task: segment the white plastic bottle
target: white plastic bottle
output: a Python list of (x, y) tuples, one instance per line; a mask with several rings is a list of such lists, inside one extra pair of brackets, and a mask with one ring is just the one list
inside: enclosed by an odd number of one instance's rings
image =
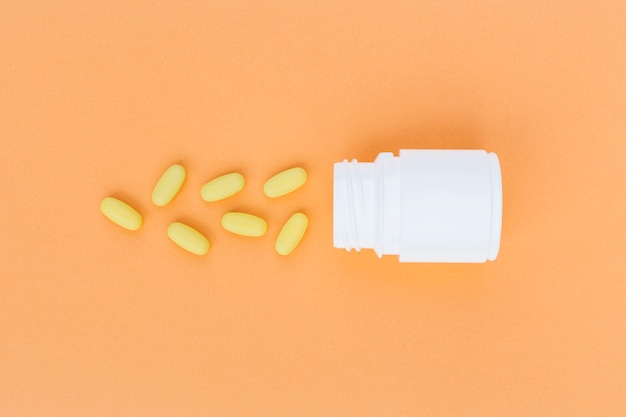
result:
[(399, 255), (399, 262), (459, 262), (478, 263), (496, 259), (499, 250), (502, 218), (502, 184), (498, 155), (481, 150), (401, 150), (398, 157), (389, 152), (380, 153), (374, 162), (342, 161), (334, 165), (334, 246), (345, 250), (368, 248), (374, 249), (377, 255)]

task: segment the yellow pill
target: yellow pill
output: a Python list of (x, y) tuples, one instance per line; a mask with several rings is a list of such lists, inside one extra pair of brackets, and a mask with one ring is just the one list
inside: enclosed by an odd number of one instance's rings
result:
[(209, 251), (210, 247), (208, 239), (199, 232), (188, 225), (178, 222), (174, 222), (169, 225), (167, 232), (170, 239), (180, 247), (196, 255), (204, 255)]
[(281, 255), (288, 255), (295, 249), (303, 237), (308, 227), (308, 219), (306, 215), (302, 213), (294, 213), (287, 221), (282, 228), (276, 240), (275, 247), (276, 251)]
[(201, 190), (201, 196), (204, 201), (211, 202), (218, 201), (229, 197), (242, 190), (245, 184), (245, 180), (242, 174), (236, 173), (229, 173), (216, 178), (204, 184)]
[(294, 191), (303, 185), (307, 180), (307, 173), (302, 167), (294, 167), (281, 172), (275, 175), (265, 182), (263, 189), (266, 196), (272, 198), (280, 197)]
[(120, 226), (133, 231), (140, 229), (143, 221), (141, 215), (133, 208), (127, 204), (113, 197), (106, 197), (101, 201), (100, 208), (103, 214), (112, 221)]
[(184, 167), (178, 164), (174, 164), (167, 169), (162, 175), (153, 189), (152, 198), (153, 203), (158, 206), (164, 206), (171, 202), (181, 189), (186, 177), (186, 171)]
[(265, 220), (257, 216), (251, 214), (238, 212), (227, 212), (222, 218), (221, 222), (224, 229), (233, 233), (244, 236), (257, 237), (263, 236), (267, 230), (267, 224)]

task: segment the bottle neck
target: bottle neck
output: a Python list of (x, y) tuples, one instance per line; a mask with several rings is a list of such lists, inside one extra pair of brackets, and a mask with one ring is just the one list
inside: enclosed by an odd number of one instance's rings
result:
[(334, 246), (338, 248), (344, 248), (348, 251), (354, 249), (359, 252), (362, 248), (373, 248), (376, 234), (375, 219), (375, 203), (377, 183), (377, 179), (375, 163), (359, 163), (356, 159), (349, 162), (345, 160), (335, 164), (334, 179)]
[(359, 252), (362, 248), (374, 249), (379, 257), (385, 254), (399, 254), (400, 238), (401, 206), (401, 179), (400, 160), (391, 153), (381, 153), (374, 162), (343, 161), (335, 164), (334, 175), (334, 247), (339, 248), (344, 248), (348, 251), (354, 249)]

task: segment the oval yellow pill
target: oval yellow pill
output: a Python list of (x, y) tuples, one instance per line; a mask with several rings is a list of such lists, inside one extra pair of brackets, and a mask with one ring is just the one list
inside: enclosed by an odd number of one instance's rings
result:
[(113, 197), (105, 197), (100, 204), (100, 208), (103, 214), (112, 221), (120, 226), (133, 231), (140, 229), (143, 221), (141, 215), (133, 208), (129, 205)]
[(272, 198), (280, 197), (294, 191), (303, 185), (307, 180), (307, 173), (302, 167), (294, 167), (281, 172), (275, 175), (265, 182), (263, 189), (266, 196)]
[(277, 238), (275, 245), (276, 251), (281, 255), (288, 255), (295, 249), (303, 237), (308, 227), (308, 219), (306, 215), (302, 213), (294, 213), (287, 221), (282, 228)]
[(186, 171), (184, 167), (178, 164), (174, 164), (167, 169), (162, 175), (153, 189), (152, 198), (153, 203), (158, 206), (165, 206), (178, 194), (186, 178)]
[(257, 237), (263, 236), (267, 230), (267, 224), (265, 220), (257, 216), (251, 214), (238, 212), (227, 212), (222, 218), (221, 222), (224, 229), (233, 233), (244, 236)]
[(204, 255), (209, 251), (210, 247), (208, 239), (195, 229), (185, 224), (178, 222), (174, 222), (169, 225), (167, 232), (170, 239), (180, 247), (196, 255)]
[(236, 173), (229, 173), (216, 178), (204, 184), (201, 190), (201, 196), (204, 201), (211, 202), (218, 201), (229, 197), (242, 190), (245, 184), (245, 180), (242, 174)]

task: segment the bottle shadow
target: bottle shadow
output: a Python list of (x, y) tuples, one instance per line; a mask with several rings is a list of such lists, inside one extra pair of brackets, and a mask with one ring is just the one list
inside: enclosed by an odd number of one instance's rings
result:
[(448, 121), (442, 121), (431, 124), (411, 124), (385, 127), (361, 137), (346, 142), (343, 147), (346, 151), (346, 159), (356, 159), (360, 161), (373, 161), (380, 152), (393, 152), (395, 156), (400, 149), (485, 149), (485, 139), (478, 125), (470, 121), (456, 120), (452, 119)]

